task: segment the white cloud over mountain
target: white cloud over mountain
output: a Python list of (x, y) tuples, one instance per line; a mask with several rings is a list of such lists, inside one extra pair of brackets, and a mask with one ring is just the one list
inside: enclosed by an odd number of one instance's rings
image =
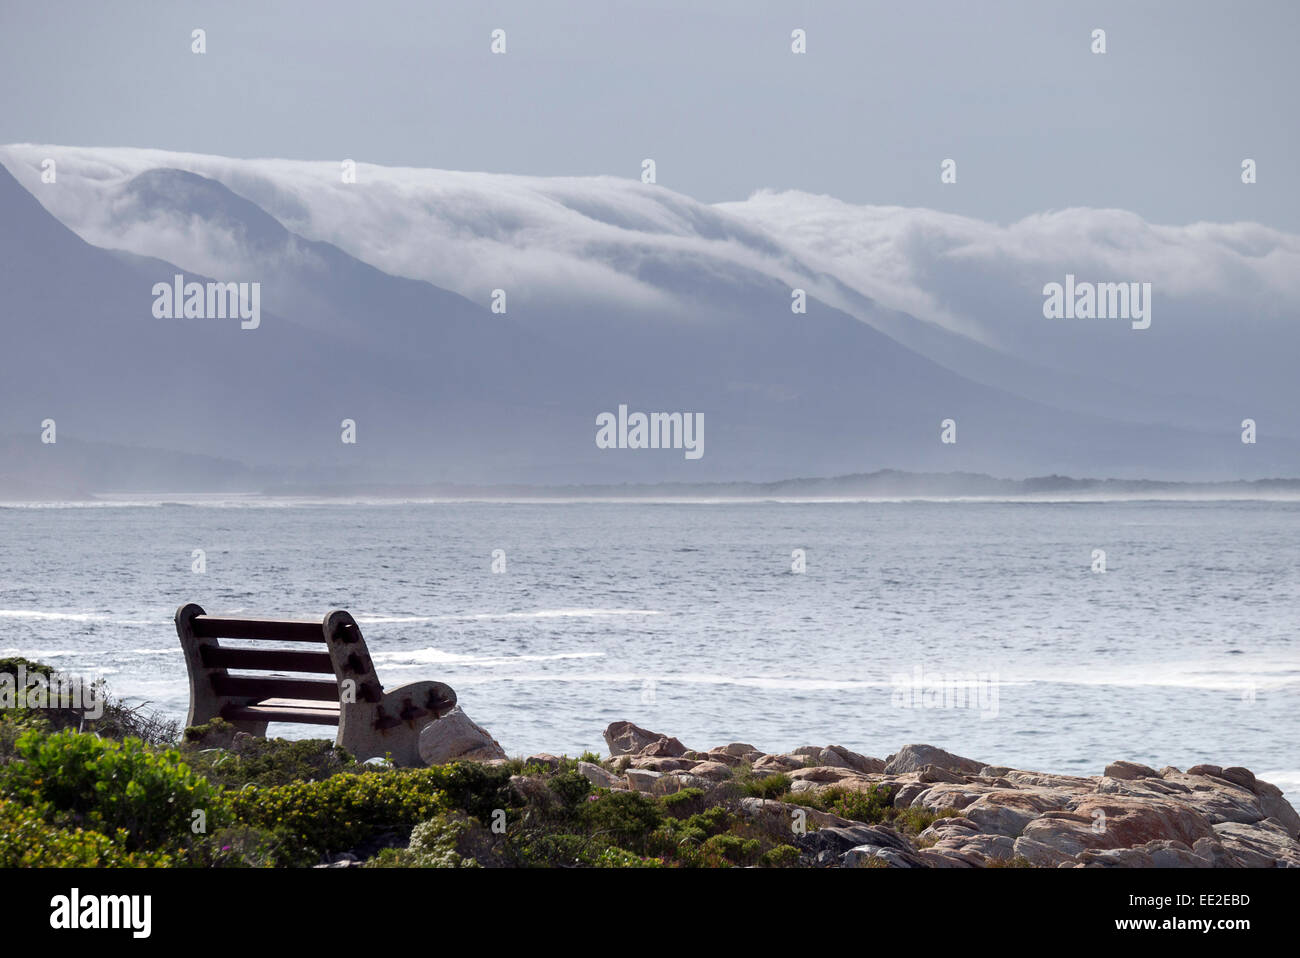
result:
[[(521, 329), (537, 334), (513, 364), (564, 385), (538, 402), (554, 410), (575, 446), (555, 459), (568, 462), (590, 438), (573, 427), (638, 390), (666, 408), (707, 409), (736, 453), (725, 474), (739, 478), (750, 461), (762, 476), (880, 466), (935, 468), (950, 461), (934, 451), (929, 429), (955, 410), (989, 437), (950, 465), (1011, 473), (1042, 470), (1217, 476), (1277, 470), (1293, 452), (1243, 464), (1231, 443), (1242, 417), (1257, 418), (1267, 439), (1300, 437), (1293, 358), (1300, 353), (1300, 237), (1249, 223), (1162, 226), (1119, 210), (1065, 209), (1002, 225), (929, 210), (854, 205), (807, 193), (761, 191), (744, 201), (707, 205), (667, 189), (609, 177), (549, 178), (358, 165), (356, 184), (342, 182), (338, 161), (249, 160), (141, 149), (22, 145), (0, 147), (0, 161), (53, 216), (94, 246), (154, 257), (188, 271), (231, 280), (267, 280), (264, 308), (312, 331), (357, 342), (381, 329), (391, 350), (417, 357), (430, 348), (476, 358), (465, 377), (492, 377), (494, 360)], [(1045, 320), (1042, 289), (1070, 273), (1085, 281), (1152, 283), (1153, 326), (1138, 333), (1122, 322)], [(497, 287), (508, 291), (510, 327), (487, 330), (478, 319)], [(1175, 430), (1177, 435), (1113, 432), (1106, 422)], [(790, 289), (808, 290), (809, 314), (790, 314)], [(45, 158), (57, 163), (57, 184), (40, 181)], [(411, 279), (439, 288), (423, 292), (399, 285)], [(769, 448), (778, 431), (790, 449)], [(839, 444), (846, 428), (862, 434)]]
[(1206, 297), (1234, 304), (1235, 309), (1263, 319), (1289, 318), (1294, 324), (1300, 304), (1300, 237), (1253, 223), (1156, 225), (1124, 210), (1075, 208), (1036, 214), (1005, 226), (934, 210), (852, 205), (827, 196), (804, 193), (761, 191), (742, 202), (724, 203), (716, 207), (776, 234), (809, 262), (884, 305), (992, 342), (1004, 339), (1005, 327), (983, 296), (971, 295), (962, 280), (971, 276), (993, 277), (1009, 290), (1026, 290), (1037, 299), (1042, 285), (1066, 271), (1107, 280), (1132, 277), (1151, 284), (1172, 299)]

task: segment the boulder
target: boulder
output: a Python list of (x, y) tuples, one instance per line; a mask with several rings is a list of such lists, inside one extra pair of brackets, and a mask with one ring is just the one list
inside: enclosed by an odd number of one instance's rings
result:
[(1226, 767), (1222, 769), (1221, 777), (1228, 781), (1247, 789), (1253, 792), (1256, 788), (1256, 778), (1250, 770), (1243, 767)]
[(759, 756), (763, 753), (755, 747), (746, 743), (731, 743), (709, 751), (712, 752), (720, 752), (729, 756), (742, 760), (751, 761)]
[(805, 806), (754, 797), (747, 797), (740, 800), (739, 807), (740, 813), (763, 824), (773, 834), (798, 835), (794, 830), (794, 824), (802, 819), (807, 829), (821, 829), (831, 827), (851, 827), (857, 823), (828, 812)]
[(934, 842), (954, 834), (974, 834), (980, 831), (976, 823), (968, 818), (957, 816), (950, 816), (937, 819), (918, 835), (917, 841), (921, 844)]
[(973, 856), (966, 856), (948, 849), (922, 848), (917, 851), (917, 856), (924, 861), (926, 867), (937, 868), (973, 868), (982, 866), (983, 862)]
[(559, 757), (549, 753), (537, 753), (524, 759), (525, 766), (539, 766), (553, 771), (558, 769), (561, 760)]
[(773, 774), (792, 771), (812, 764), (806, 756), (786, 753), (764, 755), (753, 762), (752, 768), (755, 773), (764, 774)]
[(965, 818), (975, 823), (981, 832), (1014, 838), (1020, 835), (1028, 823), (1046, 811), (1062, 808), (1071, 800), (1069, 795), (1057, 792), (1000, 789), (986, 793), (964, 807), (963, 812)]
[(626, 779), (630, 788), (637, 791), (649, 793), (655, 791), (657, 782), (661, 777), (662, 773), (643, 769), (628, 768), (625, 773)]
[(627, 721), (611, 723), (603, 732), (603, 736), (610, 750), (611, 757), (636, 754), (646, 747), (668, 737), (658, 733), (652, 732)]
[(1201, 857), (1185, 844), (1177, 841), (1159, 840), (1130, 848), (1085, 850), (1075, 859), (1079, 865), (1089, 867), (1172, 868), (1210, 867), (1211, 861)]
[(418, 741), (418, 753), (426, 765), (437, 765), (456, 760), (483, 761), (496, 759), (504, 760), (508, 757), (500, 744), (484, 729), (472, 721), (459, 706), (455, 706), (447, 713), (421, 730)]
[[(945, 809), (963, 810), (984, 795), (999, 790), (987, 785), (960, 783), (942, 783), (931, 785), (915, 783), (924, 790), (915, 795), (907, 804), (912, 807), (921, 808), (931, 812), (938, 812)], [(901, 791), (894, 799), (894, 807), (905, 807), (901, 804), (903, 795)]]
[(691, 769), (691, 775), (713, 782), (725, 781), (732, 777), (731, 769), (726, 764), (715, 761), (703, 761), (694, 765)]
[(640, 756), (653, 757), (676, 758), (684, 755), (688, 750), (677, 738), (663, 736), (641, 748), (636, 754)]
[(1093, 791), (1101, 779), (1097, 777), (1086, 777), (1048, 774), (1019, 770), (1009, 770), (998, 776), (1017, 788), (1044, 788), (1081, 794)]
[(938, 783), (964, 784), (967, 780), (965, 775), (936, 765), (926, 765), (916, 772), (916, 782), (929, 784)]
[(1024, 858), (1032, 865), (1040, 867), (1057, 867), (1063, 864), (1073, 862), (1073, 856), (1053, 846), (1023, 835), (1015, 839), (1013, 846), (1013, 856)]
[(843, 854), (841, 861), (844, 867), (867, 867), (883, 861), (887, 867), (911, 868), (918, 867), (926, 867), (927, 861), (915, 852), (903, 852), (893, 848), (869, 845), (856, 846)]
[(654, 757), (641, 753), (631, 758), (630, 767), (647, 769), (662, 772), (672, 772), (692, 769), (696, 763), (682, 758)]
[(1145, 765), (1127, 761), (1116, 761), (1106, 766), (1104, 773), (1105, 777), (1116, 779), (1127, 780), (1142, 778), (1159, 778), (1159, 773)]
[(1052, 847), (1072, 858), (1089, 849), (1128, 848), (1158, 840), (1178, 841), (1191, 848), (1199, 838), (1215, 836), (1210, 822), (1198, 811), (1180, 802), (1124, 796), (1089, 795), (1072, 801), (1065, 809), (1048, 811), (1028, 823), (1021, 836)]
[(886, 826), (876, 826), (859, 823), (849, 825), (824, 827), (805, 835), (800, 843), (813, 852), (829, 851), (837, 858), (852, 848), (865, 845), (892, 847), (901, 850), (910, 851), (914, 850), (905, 838)]
[(837, 745), (831, 745), (819, 751), (817, 757), (822, 765), (827, 766), (847, 768), (864, 774), (883, 773), (886, 764), (882, 759), (870, 757), (857, 753)]
[(872, 780), (862, 773), (846, 767), (830, 766), (813, 766), (794, 769), (787, 773), (793, 781), (806, 781), (821, 784), (836, 784), (848, 782), (865, 782), (869, 784)]
[(928, 765), (932, 765), (952, 771), (977, 774), (985, 767), (984, 763), (961, 757), (930, 745), (920, 744), (906, 745), (888, 759), (882, 771), (889, 775), (919, 770)]
[(978, 865), (983, 865), (992, 860), (1010, 861), (1015, 855), (1014, 840), (1006, 835), (973, 833), (968, 831), (954, 830), (931, 846), (931, 850), (954, 857), (964, 863)]
[(1226, 822), (1212, 826), (1222, 847), (1245, 867), (1300, 867), (1300, 843), (1288, 834), (1284, 828), (1270, 818), (1253, 824)]
[(741, 758), (719, 750), (716, 750), (706, 753), (705, 760), (722, 764), (734, 768), (743, 764), (746, 760)]
[(1267, 818), (1277, 821), (1292, 838), (1300, 837), (1300, 816), (1291, 804), (1284, 798), (1281, 790), (1273, 784), (1257, 780), (1255, 793), (1261, 810)]
[(578, 761), (577, 771), (585, 777), (593, 786), (613, 789), (627, 787), (626, 782), (622, 777), (598, 765), (583, 761)]

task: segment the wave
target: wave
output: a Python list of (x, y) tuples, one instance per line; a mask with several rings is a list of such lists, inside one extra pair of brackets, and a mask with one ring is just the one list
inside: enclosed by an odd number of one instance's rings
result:
[(432, 622), (509, 620), (532, 620), (562, 618), (594, 618), (610, 616), (645, 616), (666, 614), (658, 610), (624, 609), (575, 609), (540, 610), (528, 612), (479, 613), (419, 616), (355, 616), (358, 624), (390, 624)]
[[(525, 654), (502, 656), (487, 656), (464, 653), (456, 653), (430, 648), (421, 650), (378, 653), (372, 652), (372, 657), (377, 663), (395, 667), (412, 667), (433, 664), (486, 665), (514, 664), (524, 662), (533, 662), (604, 657), (606, 653), (601, 651), (540, 654)], [(555, 673), (537, 673), (556, 677)]]

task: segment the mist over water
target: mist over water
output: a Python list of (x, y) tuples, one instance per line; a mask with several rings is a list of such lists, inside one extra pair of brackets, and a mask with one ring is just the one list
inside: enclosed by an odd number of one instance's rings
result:
[[(928, 742), (989, 763), (1092, 775), (1117, 758), (1184, 768), (1199, 762), (1245, 766), (1294, 795), (1300, 788), (1300, 651), (1296, 607), (1300, 586), (1300, 504), (1285, 502), (341, 503), (198, 499), (142, 507), (0, 507), (0, 651), (50, 662), (73, 674), (106, 676), (113, 690), (183, 720), (187, 704), (186, 673), (170, 617), (181, 602), (196, 601), (211, 613), (318, 618), (334, 607), (357, 615), (385, 687), (425, 678), (450, 682), (465, 709), (512, 753), (606, 751), (599, 732), (611, 721), (628, 718), (702, 749), (740, 739), (771, 751), (831, 742), (882, 757), (908, 742)], [(919, 667), (927, 674), (997, 673), (997, 711), (895, 707), (893, 681)], [(274, 725), (270, 733), (296, 737), (328, 734), (328, 730)], [(1107, 573), (1091, 572), (1092, 550), (1106, 550)], [(790, 571), (794, 549), (806, 550), (807, 573)], [(206, 552), (206, 574), (190, 571), (195, 548)], [(506, 572), (490, 571), (494, 549), (505, 550)]]

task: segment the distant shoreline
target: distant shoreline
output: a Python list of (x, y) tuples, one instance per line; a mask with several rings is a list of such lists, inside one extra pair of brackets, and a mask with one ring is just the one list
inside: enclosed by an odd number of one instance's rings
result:
[(1273, 478), (1249, 480), (1188, 481), (1050, 476), (1010, 479), (975, 473), (918, 473), (890, 470), (822, 478), (794, 478), (764, 482), (744, 481), (638, 483), (500, 484), (442, 483), (414, 484), (337, 483), (327, 484), (287, 483), (240, 489), (134, 491), (77, 490), (44, 498), (32, 495), (33, 489), (0, 489), (0, 505), (206, 505), (221, 501), (317, 504), (354, 503), (458, 503), (491, 502), (530, 504), (603, 502), (652, 504), (791, 503), (902, 503), (906, 502), (961, 503), (1076, 503), (1150, 501), (1203, 502), (1245, 501), (1300, 502), (1300, 478)]

